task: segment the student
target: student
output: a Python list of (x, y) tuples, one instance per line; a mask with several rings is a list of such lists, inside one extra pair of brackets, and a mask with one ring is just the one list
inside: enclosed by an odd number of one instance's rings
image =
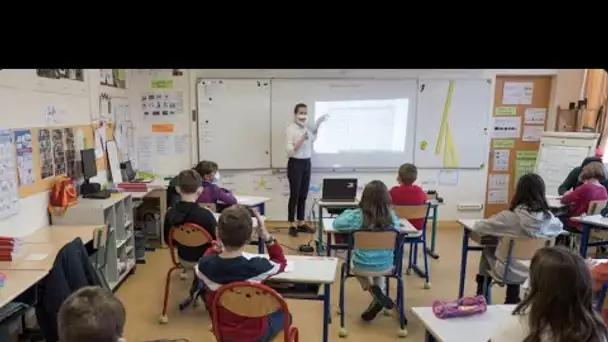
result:
[[(608, 264), (607, 260), (603, 259), (597, 259), (595, 260), (591, 259), (587, 259), (586, 262), (590, 269), (593, 286), (593, 290), (595, 293), (599, 293), (604, 285), (608, 280)], [(606, 298), (602, 304), (602, 312), (601, 312), (604, 322), (608, 322), (608, 309), (604, 303), (606, 303)]]
[[(400, 185), (394, 187), (390, 190), (390, 194), (393, 205), (424, 205), (427, 201), (427, 194), (418, 186), (413, 184), (417, 178), (417, 169), (415, 165), (408, 163), (399, 166), (397, 181)], [(423, 218), (419, 219), (414, 219), (408, 221), (418, 230), (422, 230), (424, 222)]]
[[(392, 209), (390, 197), (387, 187), (382, 181), (374, 180), (367, 184), (364, 188), (358, 209), (350, 209), (345, 211), (333, 221), (333, 227), (336, 231), (345, 232), (356, 230), (370, 230), (377, 231), (398, 229), (400, 225), (399, 220)], [(395, 305), (391, 298), (384, 294), (384, 277), (357, 277), (361, 284), (363, 290), (369, 292), (372, 296), (372, 301), (366, 310), (361, 314), (361, 318), (366, 321), (372, 321), (383, 308), (394, 309)], [(352, 251), (353, 268), (360, 271), (369, 272), (384, 272), (392, 268), (394, 264), (394, 249), (380, 250)]]
[(531, 342), (567, 342), (571, 341), (602, 342), (608, 341), (608, 331), (602, 319), (594, 309), (591, 279), (589, 270), (580, 256), (562, 247), (545, 247), (537, 251), (531, 262), (530, 269), (530, 292), (507, 319), (499, 325), (498, 330), (490, 338), (490, 342), (512, 342), (516, 341)]
[(215, 204), (218, 212), (220, 212), (225, 208), (237, 203), (235, 196), (227, 190), (218, 186), (217, 183), (220, 179), (219, 177), (218, 166), (216, 163), (209, 161), (201, 161), (195, 168), (203, 178), (202, 182), (203, 190), (198, 199), (198, 203), (211, 203)]
[[(596, 151), (596, 155), (592, 157), (585, 158), (580, 167), (576, 167), (570, 171), (566, 178), (558, 188), (558, 194), (561, 196), (570, 190), (574, 190), (579, 186), (583, 184), (580, 180), (580, 174), (582, 169), (588, 164), (592, 162), (597, 162), (602, 163), (602, 155), (600, 151)], [(608, 180), (601, 183), (608, 188)]]
[[(574, 217), (579, 216), (587, 212), (591, 201), (602, 201), (608, 199), (608, 193), (606, 189), (602, 184), (606, 179), (606, 174), (603, 164), (599, 162), (591, 162), (583, 167), (579, 177), (582, 184), (575, 189), (567, 192), (561, 197), (561, 203), (566, 204), (570, 206), (569, 216)], [(569, 231), (576, 232), (580, 232), (580, 223), (572, 221), (569, 217), (565, 219), (566, 227)]]
[[(212, 212), (202, 207), (196, 202), (203, 190), (201, 185), (203, 180), (200, 175), (194, 170), (183, 170), (177, 177), (177, 184), (176, 189), (181, 197), (180, 201), (166, 213), (164, 225), (164, 237), (167, 244), (169, 243), (169, 233), (171, 228), (182, 225), (186, 223), (196, 224), (204, 229), (215, 239), (215, 232), (217, 224), (216, 220)], [(187, 276), (187, 269), (192, 269), (204, 254), (210, 244), (195, 247), (183, 246), (174, 241), (174, 245), (177, 249), (178, 258), (180, 263), (183, 267), (181, 276), (184, 280)]]
[[(252, 227), (251, 210), (241, 205), (234, 205), (224, 210), (220, 216), (218, 228), (218, 236), (221, 247), (209, 249), (204, 257), (200, 260), (196, 270), (198, 278), (202, 280), (205, 288), (205, 301), (208, 311), (211, 312), (211, 305), (217, 290), (223, 285), (239, 281), (247, 281), (255, 283), (259, 283), (274, 275), (284, 271), (287, 263), (284, 253), (278, 242), (268, 233), (263, 220), (258, 213), (253, 211), (258, 223), (257, 228), (258, 234), (265, 241), (269, 255), (269, 259), (258, 256), (251, 256), (244, 253), (244, 248), (252, 236)], [(270, 341), (283, 330), (284, 315), (283, 311), (276, 311), (267, 317), (257, 318), (248, 318), (239, 316), (219, 306), (218, 318), (221, 324), (219, 328), (224, 341), (257, 342), (263, 342)]]
[[(549, 208), (545, 195), (545, 185), (543, 179), (538, 174), (530, 173), (522, 176), (517, 183), (516, 190), (508, 210), (504, 210), (487, 219), (477, 221), (471, 230), (483, 235), (489, 235), (501, 237), (541, 238), (553, 238), (560, 234), (563, 226), (560, 220), (553, 216)], [(483, 294), (490, 284), (491, 278), (488, 273), (492, 265), (497, 274), (503, 275), (505, 266), (507, 260), (498, 259), (495, 253), (497, 247), (485, 247), (480, 260), (479, 271), (476, 277), (477, 285), (477, 295)], [(520, 284), (524, 282), (529, 272), (528, 268), (516, 260), (511, 260), (507, 274), (507, 282)], [(520, 285), (507, 285), (505, 304), (515, 304), (519, 302)]]
[(59, 341), (64, 342), (124, 342), (123, 336), (126, 316), (126, 312), (124, 307), (120, 300), (109, 291), (99, 287), (83, 287), (72, 294), (63, 302), (59, 310), (57, 320), (59, 336)]
[[(166, 195), (166, 199), (167, 207), (170, 208), (172, 207), (180, 201), (180, 197), (176, 190), (177, 186), (177, 182), (178, 176), (174, 176), (170, 181), (167, 188)], [(193, 167), (192, 165), (192, 170), (195, 170), (196, 166), (195, 164)]]

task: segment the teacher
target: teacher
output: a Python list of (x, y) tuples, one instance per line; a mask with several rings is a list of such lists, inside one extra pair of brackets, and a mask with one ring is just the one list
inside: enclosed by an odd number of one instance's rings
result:
[[(287, 169), (287, 175), (289, 183), (290, 194), (288, 204), (288, 220), (290, 225), (288, 233), (292, 236), (297, 236), (299, 231), (309, 233), (315, 232), (304, 221), (305, 206), (310, 184), (311, 172), (311, 164), (312, 146), (320, 126), (327, 118), (327, 114), (322, 116), (315, 122), (314, 126), (308, 125), (308, 117), (307, 106), (301, 102), (294, 107), (294, 122), (289, 125), (286, 130), (286, 149), (288, 158)], [(297, 212), (297, 221), (294, 220)]]

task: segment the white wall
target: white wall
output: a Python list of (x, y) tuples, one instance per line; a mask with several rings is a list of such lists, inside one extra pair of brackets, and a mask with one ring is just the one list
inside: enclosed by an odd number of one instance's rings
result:
[[(500, 69), (462, 70), (306, 70), (280, 69), (253, 69), (249, 70), (229, 69), (197, 70), (184, 70), (184, 76), (172, 77), (170, 70), (140, 70), (133, 73), (133, 86), (131, 96), (132, 117), (137, 124), (136, 135), (150, 135), (150, 123), (141, 119), (139, 96), (144, 92), (149, 91), (151, 79), (174, 79), (174, 90), (184, 92), (184, 100), (190, 110), (175, 121), (176, 132), (185, 132), (189, 130), (192, 138), (190, 155), (176, 156), (169, 156), (157, 159), (155, 163), (155, 172), (163, 175), (174, 174), (198, 161), (196, 133), (196, 122), (193, 122), (190, 111), (196, 109), (196, 80), (200, 78), (395, 78), (416, 77), (439, 78), (493, 78), (497, 75), (555, 75), (553, 92), (548, 121), (549, 127), (553, 127), (555, 120), (555, 105), (577, 100), (578, 92), (575, 99), (570, 99), (573, 94), (573, 83), (580, 82), (577, 70), (531, 69), (514, 70)], [(440, 210), (440, 219), (447, 220), (468, 217), (480, 217), (482, 213), (457, 213), (457, 204), (480, 204), (484, 201), (487, 170), (460, 170), (458, 186), (441, 186), (437, 185), (439, 170), (419, 170), (419, 181), (425, 189), (436, 189), (445, 200), (446, 204)], [(267, 212), (273, 219), (282, 220), (286, 218), (286, 210), (287, 192), (285, 188), (284, 174), (273, 174), (272, 169), (254, 171), (240, 171), (232, 172), (225, 169), (221, 174), (226, 187), (236, 189), (239, 193), (265, 195), (274, 199), (267, 206)], [(395, 184), (396, 172), (360, 173), (355, 175), (363, 182), (375, 179), (383, 180), (388, 186)], [(312, 182), (317, 184), (326, 176), (338, 176), (334, 174), (318, 174), (313, 174)], [(265, 186), (259, 186), (262, 179), (266, 182)], [(339, 176), (351, 176), (346, 173)]]
[[(15, 128), (46, 127), (45, 110), (48, 105), (54, 105), (58, 113), (58, 119), (57, 126), (87, 125), (99, 117), (99, 93), (104, 92), (113, 97), (128, 98), (128, 91), (100, 85), (100, 69), (86, 69), (83, 82), (62, 79), (58, 80), (37, 77), (35, 69), (20, 69), (16, 70), (2, 69), (0, 73), (0, 128)], [(49, 195), (48, 191), (21, 199), (20, 204), (20, 213), (0, 222), (0, 235), (23, 236), (49, 224), (47, 207)], [(105, 185), (107, 177), (105, 170), (100, 170), (95, 181)]]

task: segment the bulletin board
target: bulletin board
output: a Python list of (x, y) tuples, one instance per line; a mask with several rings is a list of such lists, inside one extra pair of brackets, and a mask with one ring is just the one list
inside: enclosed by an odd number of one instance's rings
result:
[[(37, 194), (51, 189), (56, 177), (57, 176), (53, 176), (42, 179), (40, 169), (41, 163), (41, 157), (39, 139), (39, 131), (44, 129), (53, 130), (71, 128), (75, 131), (82, 130), (84, 138), (84, 148), (94, 148), (95, 144), (94, 137), (95, 137), (94, 130), (99, 127), (99, 124), (93, 124), (89, 125), (64, 126), (42, 127), (34, 127), (13, 129), (12, 131), (31, 131), (33, 173), (34, 180), (33, 184), (19, 185), (19, 197), (23, 198)], [(107, 159), (104, 148), (104, 155), (96, 160), (96, 164), (98, 172), (107, 169)], [(113, 140), (113, 131), (112, 124), (105, 124), (106, 141)], [(75, 158), (79, 160), (80, 157)]]
[(511, 199), (515, 192), (515, 187), (520, 177), (525, 173), (534, 172), (539, 149), (541, 134), (547, 129), (548, 112), (550, 101), (552, 80), (550, 76), (496, 76), (494, 102), (489, 132), (491, 139), (488, 166), (488, 175), (484, 209), (484, 217), (488, 217), (508, 208)]

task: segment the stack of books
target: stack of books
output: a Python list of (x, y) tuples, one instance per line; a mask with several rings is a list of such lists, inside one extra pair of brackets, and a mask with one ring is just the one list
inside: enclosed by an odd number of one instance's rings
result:
[(148, 191), (148, 187), (146, 183), (125, 182), (117, 184), (117, 188), (118, 188), (128, 192), (146, 192)]
[(0, 236), (0, 262), (5, 261), (12, 261), (14, 257), (18, 254), (20, 247), (22, 243), (19, 238), (10, 237), (6, 237)]

